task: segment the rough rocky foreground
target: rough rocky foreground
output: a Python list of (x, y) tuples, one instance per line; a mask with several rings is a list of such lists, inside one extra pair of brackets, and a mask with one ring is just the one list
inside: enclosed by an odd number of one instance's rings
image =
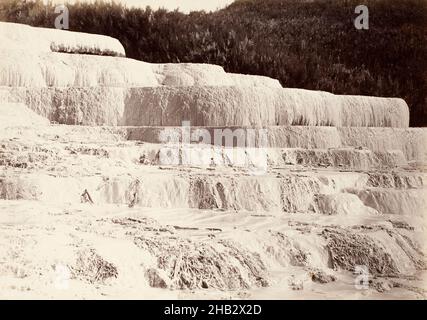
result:
[[(381, 298), (426, 299), (426, 192), (427, 129), (408, 128), (409, 114), (407, 104), (401, 99), (334, 95), (329, 93), (284, 88), (275, 80), (263, 77), (229, 74), (217, 66), (190, 64), (152, 64), (125, 58), (123, 48), (117, 40), (102, 36), (32, 28), (17, 24), (0, 23), (0, 217), (0, 298), (270, 298), (275, 299), (298, 298)], [(224, 140), (187, 143), (181, 136), (188, 129), (181, 127), (182, 121), (190, 121), (189, 136), (199, 139), (201, 131), (213, 137), (218, 129), (236, 134), (230, 145)], [(266, 132), (250, 144), (249, 131)], [(172, 144), (165, 144), (164, 134), (180, 138)], [(174, 156), (168, 164), (163, 157), (165, 150)]]

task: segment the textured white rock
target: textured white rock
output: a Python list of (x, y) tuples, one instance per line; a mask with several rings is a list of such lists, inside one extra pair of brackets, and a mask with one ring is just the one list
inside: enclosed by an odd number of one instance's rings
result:
[[(86, 51), (97, 54), (105, 54), (109, 43), (107, 37), (79, 34), (47, 29), (39, 30), (26, 26), (1, 23), (0, 34), (7, 46), (0, 50), (0, 85), (19, 87), (93, 87), (97, 86), (120, 87), (150, 87), (129, 89), (124, 102), (118, 104), (119, 108), (115, 113), (120, 113), (122, 104), (126, 105), (123, 117), (110, 122), (102, 121), (96, 124), (155, 125), (180, 125), (183, 120), (190, 120), (193, 126), (203, 125), (218, 126), (254, 126), (289, 125), (371, 127), (409, 127), (409, 108), (402, 99), (392, 99), (356, 96), (337, 96), (326, 92), (295, 89), (283, 89), (277, 81), (266, 77), (228, 74), (219, 66), (202, 64), (163, 64), (151, 65), (143, 62), (125, 58), (93, 56), (53, 53), (46, 48), (46, 42), (57, 51), (82, 53)], [(38, 49), (30, 50), (27, 46), (36, 40), (31, 33), (36, 33), (41, 38)], [(94, 124), (93, 120), (82, 119), (81, 124)], [(60, 100), (68, 100), (68, 92), (64, 91), (64, 95)], [(107, 105), (115, 105), (118, 101), (106, 101)], [(92, 101), (80, 101), (88, 105)]]
[(157, 74), (160, 85), (171, 86), (230, 86), (235, 84), (221, 66), (206, 64), (196, 64), (188, 63), (174, 64), (171, 63), (167, 64), (152, 64), (153, 71)]
[(347, 168), (355, 170), (372, 170), (375, 168), (387, 167), (386, 168), (403, 166), (408, 164), (402, 151), (398, 150), (393, 151), (375, 152), (366, 149), (360, 150), (353, 148), (327, 149), (300, 149), (284, 149), (281, 155), (284, 163), (294, 165), (298, 164), (305, 166), (332, 168)]
[[(376, 214), (375, 210), (383, 214), (412, 215), (422, 216), (426, 209), (426, 190), (399, 190), (375, 188), (371, 189), (359, 189), (361, 175), (355, 180), (342, 181), (344, 185), (333, 185), (337, 179), (334, 175), (300, 176), (290, 174), (279, 179), (268, 176), (259, 177), (227, 176), (152, 174), (147, 173), (143, 176), (124, 175), (101, 177), (79, 177), (74, 175), (67, 177), (52, 177), (51, 175), (37, 174), (4, 177), (0, 184), (0, 194), (3, 199), (25, 199), (60, 203), (65, 202), (79, 202), (82, 190), (87, 189), (96, 204), (110, 203), (123, 204), (131, 203), (134, 191), (138, 193), (138, 206), (157, 208), (184, 208), (261, 211), (266, 212), (306, 212), (310, 211), (328, 215)], [(350, 195), (340, 194), (342, 190), (350, 193)], [(140, 182), (135, 190), (135, 180)], [(355, 194), (363, 203), (359, 201), (351, 194)]]
[(427, 160), (427, 128), (411, 128), (407, 129), (397, 128), (363, 128), (349, 127), (347, 128), (337, 128), (343, 146), (360, 146), (374, 151), (389, 150), (402, 150), (408, 160)]
[(91, 55), (60, 53), (56, 52), (48, 53), (38, 53), (28, 50), (13, 50), (5, 47), (0, 49), (0, 85), (9, 86), (42, 87), (50, 86), (57, 87), (114, 86), (133, 87), (155, 87), (159, 85), (180, 87), (191, 86), (229, 86), (281, 88), (278, 81), (265, 77), (245, 75), (227, 74), (221, 66), (205, 64), (152, 64), (132, 59), (116, 57)]
[[(427, 158), (427, 128), (362, 128), (344, 127), (340, 128), (332, 127), (310, 126), (274, 126), (272, 127), (266, 127), (267, 143), (268, 148), (299, 148), (312, 149), (347, 148), (352, 147), (362, 150), (354, 150), (356, 158), (362, 160), (363, 154), (370, 151), (375, 152), (387, 152), (392, 157), (396, 157), (396, 161), (399, 162), (399, 151), (403, 152), (404, 156), (407, 160), (416, 160), (425, 161)], [(162, 143), (161, 134), (165, 129), (161, 127), (132, 127), (127, 128), (128, 134), (128, 138), (132, 140), (139, 140), (152, 143)], [(209, 133), (211, 137), (214, 137), (214, 129), (221, 130), (229, 129), (232, 131), (240, 128), (228, 127), (202, 127)], [(167, 130), (180, 136), (182, 128), (176, 127), (169, 127)], [(192, 133), (200, 128), (192, 128)], [(340, 157), (336, 153), (330, 157)], [(259, 145), (257, 139), (254, 145)], [(380, 157), (386, 157), (385, 153)], [(211, 143), (215, 143), (214, 139)], [(354, 159), (351, 161), (359, 161)]]
[(379, 214), (375, 209), (365, 206), (358, 196), (348, 193), (337, 193), (339, 194), (318, 195), (316, 198), (316, 203), (318, 212), (322, 214), (329, 215), (354, 215), (362, 213), (365, 214)]
[(154, 87), (160, 85), (181, 87), (186, 86), (231, 86), (281, 88), (278, 81), (265, 77), (242, 75), (235, 75), (227, 74), (220, 66), (204, 64), (151, 64), (133, 59), (104, 56), (57, 53), (35, 53), (28, 50), (13, 50), (3, 47), (0, 51), (0, 68), (1, 72), (0, 85), (9, 86), (42, 87), (51, 86), (56, 87), (71, 86), (69, 87), (99, 86)]
[(350, 189), (348, 191), (357, 195), (366, 206), (376, 209), (379, 212), (383, 214), (408, 215), (415, 215), (424, 216), (427, 211), (427, 190), (423, 189), (413, 190), (402, 190), (379, 188), (370, 188), (362, 190)]
[(20, 87), (18, 86), (33, 87), (43, 87), (47, 85), (39, 66), (39, 59), (37, 55), (23, 50), (5, 50), (2, 46), (0, 49), (0, 85), (5, 86)]
[[(90, 55), (85, 55), (63, 54), (56, 53), (54, 54), (47, 54), (42, 56), (43, 61), (41, 63), (45, 68), (50, 77), (45, 76), (46, 81), (48, 86), (94, 87), (98, 86), (119, 87), (127, 87), (138, 86), (142, 87), (149, 86), (157, 86), (158, 84), (156, 77), (150, 68), (150, 64), (140, 61), (126, 58), (110, 57), (102, 57)], [(67, 75), (71, 75), (69, 83), (60, 83), (68, 78)]]
[[(140, 148), (136, 149), (128, 147), (129, 154), (119, 156), (122, 159), (126, 158), (130, 161), (136, 162), (141, 157), (152, 165), (164, 165), (159, 158), (159, 153), (169, 151), (176, 154), (173, 160), (179, 165), (200, 167), (205, 168), (220, 168), (235, 167), (245, 169), (250, 164), (260, 168), (264, 164), (270, 168), (282, 168), (292, 166), (299, 166), (311, 168), (325, 168), (345, 170), (357, 170), (372, 171), (378, 169), (389, 169), (407, 165), (407, 162), (402, 151), (378, 152), (375, 153), (369, 150), (359, 150), (351, 148), (339, 149), (297, 149), (263, 148), (242, 148), (234, 150), (231, 148), (195, 144), (191, 145), (179, 145), (173, 146), (158, 144), (147, 144)], [(111, 158), (113, 154), (121, 155), (125, 148), (119, 148), (122, 150), (106, 148), (106, 149)]]
[(252, 125), (271, 124), (274, 120), (275, 115), (274, 104), (274, 99), (267, 91), (257, 90), (257, 94), (253, 94), (253, 88), (219, 87), (159, 87), (157, 88), (132, 88), (129, 92), (124, 118), (127, 125), (179, 126), (184, 121), (190, 121), (191, 125), (196, 126), (209, 125), (213, 126), (228, 125)]
[[(266, 77), (228, 74), (219, 66), (202, 64), (162, 64), (152, 65), (139, 61), (124, 58), (76, 55), (52, 53), (51, 51), (102, 54), (114, 51), (108, 37), (75, 33), (49, 29), (38, 29), (23, 25), (0, 23), (0, 35), (6, 45), (0, 51), (0, 85), (19, 87), (90, 87), (94, 86), (127, 87), (151, 87), (131, 89), (125, 103), (124, 125), (180, 125), (183, 120), (191, 120), (192, 125), (251, 126), (285, 125), (389, 127), (407, 127), (409, 123), (409, 110), (404, 100), (356, 96), (337, 96), (325, 92), (296, 89), (283, 89), (277, 81)], [(154, 88), (160, 85), (167, 86), (163, 88)]]
[[(184, 120), (190, 121), (192, 126), (260, 126), (283, 125), (336, 126), (356, 126), (361, 125), (379, 127), (383, 126), (408, 127), (408, 108), (405, 102), (399, 99), (397, 104), (394, 99), (369, 99), (370, 110), (366, 109), (365, 98), (357, 114), (357, 106), (353, 107), (352, 117), (347, 116), (343, 117), (343, 104), (344, 98), (324, 92), (295, 89), (276, 89), (257, 87), (157, 87), (155, 88), (131, 88), (126, 104), (125, 121), (126, 125), (167, 126), (180, 126)], [(369, 120), (358, 120), (367, 116)], [(362, 114), (369, 111), (368, 116)]]
[(259, 87), (278, 88), (282, 88), (280, 82), (276, 79), (271, 78), (263, 76), (251, 75), (231, 73), (228, 73), (229, 77), (233, 80), (235, 86), (242, 87)]
[(378, 187), (396, 189), (421, 189), (427, 185), (427, 174), (423, 173), (422, 174), (415, 172), (387, 172), (381, 171), (383, 172), (371, 172), (369, 175), (369, 179), (367, 183), (367, 187)]
[[(4, 213), (0, 218), (8, 227), (2, 230), (3, 248), (13, 249), (12, 243), (22, 243), (23, 237), (9, 239), (11, 227), (15, 235), (31, 226), (33, 243), (36, 229), (46, 230), (46, 218), (55, 228), (49, 242), (64, 254), (55, 239), (60, 235), (76, 240), (68, 233), (85, 234), (103, 258), (119, 265), (118, 287), (124, 286), (122, 275), (124, 271), (144, 274), (144, 265), (162, 271), (156, 263), (158, 255), (147, 257), (125, 249), (139, 239), (150, 239), (149, 246), (155, 250), (163, 250), (160, 241), (162, 233), (168, 234), (165, 243), (171, 244), (170, 237), (186, 235), (185, 243), (208, 234), (198, 245), (212, 243), (213, 239), (232, 241), (243, 247), (232, 254), (240, 254), (239, 259), (245, 259), (246, 252), (256, 253), (265, 264), (265, 270), (289, 270), (312, 281), (303, 270), (316, 267), (339, 276), (330, 267), (329, 242), (322, 238), (325, 232), (337, 232), (335, 242), (337, 251), (343, 245), (344, 270), (350, 270), (358, 262), (384, 260), (387, 268), (399, 275), (415, 274), (422, 269), (422, 255), (418, 249), (418, 234), (423, 233), (421, 197), (425, 196), (423, 173), (402, 170), (363, 172), (340, 172), (335, 168), (313, 170), (294, 163), (284, 170), (276, 169), (262, 176), (248, 176), (244, 168), (215, 165), (206, 168), (194, 166), (168, 166), (159, 168), (155, 158), (161, 145), (141, 144), (126, 140), (126, 128), (52, 125), (8, 128), (7, 135), (0, 134), (0, 199), (0, 208)], [(367, 150), (347, 149), (300, 150), (269, 150), (269, 156), (277, 152), (275, 160), (280, 164), (281, 151), (297, 162), (302, 158), (304, 163), (311, 165), (324, 161), (347, 166), (370, 166), (381, 160), (387, 163), (394, 156), (394, 152), (375, 155)], [(202, 148), (222, 149), (204, 145), (193, 145), (180, 151), (180, 157), (192, 156), (202, 159), (206, 154)], [(328, 134), (333, 127), (281, 127), (282, 133), (292, 129), (296, 137), (316, 129)], [(81, 204), (83, 190), (88, 191), (94, 204), (89, 205)], [(20, 261), (25, 279), (33, 277), (30, 266)], [(157, 219), (162, 219), (164, 226), (151, 222), (147, 225), (146, 211)], [(187, 248), (174, 247), (170, 250), (183, 250), (183, 255), (191, 255)], [(125, 269), (136, 256), (139, 260), (131, 269)], [(37, 262), (30, 255), (26, 258), (32, 265), (45, 262)], [(221, 255), (222, 263), (230, 263), (228, 256)], [(1, 270), (4, 275), (9, 266), (7, 261)], [(38, 269), (37, 276), (46, 275), (44, 269)], [(148, 238), (147, 230), (153, 230), (154, 235)], [(365, 197), (373, 189), (377, 194)], [(224, 283), (219, 287), (224, 290), (229, 287)], [(69, 264), (73, 266), (73, 259), (65, 259)], [(396, 217), (382, 214), (399, 213)], [(373, 245), (375, 254), (370, 253)], [(360, 156), (360, 161), (352, 158)]]
[[(338, 163), (364, 167), (369, 164), (402, 163), (398, 150), (404, 153), (406, 160), (416, 160), (425, 161), (427, 149), (427, 130), (423, 128), (398, 129), (394, 128), (347, 128), (295, 126), (291, 127), (272, 127), (266, 128), (267, 138), (267, 147), (272, 148), (302, 148), (321, 149), (349, 147), (357, 148), (362, 147), (370, 150), (353, 150), (354, 158), (350, 159), (350, 151), (344, 151), (342, 159), (338, 151), (330, 153), (310, 151), (304, 152), (308, 154), (312, 152), (313, 159), (322, 163), (322, 157), (326, 156), (325, 163)], [(103, 88), (87, 88), (83, 90), (72, 88), (65, 88), (52, 90), (47, 88), (39, 90), (37, 95), (31, 94), (27, 96), (27, 90), (14, 88), (14, 98), (11, 102), (22, 102), (28, 105), (39, 114), (46, 117), (51, 121), (70, 124), (77, 124), (81, 123), (94, 124), (108, 122), (114, 124), (122, 124), (120, 109), (125, 107), (122, 103), (124, 94), (123, 89), (118, 88), (114, 90)], [(148, 127), (134, 128), (126, 128), (129, 139), (155, 143), (161, 143), (160, 135), (165, 129), (157, 127)], [(225, 128), (205, 128), (214, 137), (214, 129), (227, 129)], [(180, 134), (181, 128), (167, 128)], [(61, 100), (66, 92), (67, 99)], [(295, 150), (292, 157), (289, 153), (290, 160), (295, 156)], [(370, 151), (380, 153), (373, 155)], [(198, 128), (192, 128), (193, 132)], [(90, 109), (87, 102), (90, 102)]]
[[(12, 200), (16, 199), (35, 200), (56, 203), (79, 203), (82, 192), (87, 189), (95, 204), (101, 205), (106, 203), (129, 204), (137, 191), (138, 206), (157, 208), (183, 208), (235, 210), (245, 210), (255, 212), (314, 212), (318, 210), (316, 198), (318, 194), (335, 194), (341, 191), (340, 186), (332, 186), (334, 176), (322, 175), (315, 177), (290, 174), (278, 179), (271, 176), (236, 176), (230, 175), (214, 176), (202, 174), (183, 175), (171, 174), (151, 174), (147, 172), (140, 176), (136, 171), (134, 175), (125, 174), (101, 176), (79, 176), (72, 170), (64, 169), (61, 176), (41, 173), (34, 174), (8, 175), (0, 180), (0, 198)], [(359, 187), (359, 179), (344, 182), (346, 187)], [(139, 181), (136, 187), (134, 182)]]
[[(190, 121), (192, 126), (264, 126), (287, 125), (330, 126), (357, 126), (361, 124), (359, 118), (366, 118), (364, 106), (350, 118), (343, 118), (341, 100), (336, 96), (328, 93), (294, 89), (275, 89), (256, 87), (237, 87), (233, 86), (213, 87), (170, 87), (162, 86), (146, 88), (127, 88), (125, 98), (119, 105), (125, 104), (123, 124), (132, 126), (179, 126), (184, 121)], [(84, 72), (85, 67), (89, 67), (90, 57), (79, 65), (79, 72), (52, 63), (47, 69), (42, 69), (42, 77), (37, 73), (22, 77), (13, 77), (14, 73), (5, 73), (7, 82), (11, 79), (19, 85), (40, 80), (43, 88), (43, 79), (50, 84), (61, 84), (74, 83), (77, 87), (72, 87), (72, 92), (87, 91), (89, 86), (112, 86), (147, 85), (156, 86), (156, 79), (144, 63), (116, 58), (110, 66), (91, 64), (95, 67), (89, 72)], [(380, 107), (376, 108), (377, 99), (373, 98), (368, 122), (363, 122), (363, 126), (374, 127), (390, 126), (395, 127), (408, 127), (408, 107), (402, 100), (388, 99), (378, 99)], [(27, 96), (38, 95), (39, 88), (27, 88)], [(62, 69), (65, 76), (61, 78), (55, 78), (55, 67)], [(62, 100), (67, 100), (69, 91), (63, 90)], [(111, 106), (118, 101), (105, 101)], [(101, 120), (98, 124), (112, 124)], [(113, 86), (103, 90), (116, 90)], [(91, 102), (82, 100), (81, 103), (89, 104)], [(83, 61), (79, 58), (68, 57), (72, 59)]]
[(12, 102), (25, 103), (32, 110), (54, 122), (69, 124), (76, 124), (95, 125), (106, 124), (117, 125), (121, 124), (126, 91), (122, 88), (105, 87), (99, 86), (97, 87), (63, 87), (27, 88), (21, 87), (7, 88), (3, 88), (3, 92), (0, 96), (4, 102)]
[(341, 101), (342, 107), (342, 119), (341, 126), (364, 127), (370, 126), (381, 127), (409, 127), (409, 110), (406, 103), (403, 99), (393, 98), (395, 99), (374, 97), (344, 95), (346, 96), (338, 96)]
[(279, 90), (275, 90), (275, 102), (276, 124), (279, 125), (329, 126), (341, 126), (341, 105), (338, 97), (330, 93), (319, 91), (315, 91), (300, 89), (292, 89), (286, 88)]
[(271, 127), (267, 128), (268, 140), (268, 146), (272, 147), (293, 148), (322, 149), (342, 147), (341, 140), (339, 133), (335, 127), (286, 126), (278, 126), (276, 127)]
[[(72, 297), (105, 297), (105, 287), (110, 297), (153, 297), (149, 287), (201, 289), (208, 288), (216, 297), (227, 298), (262, 295), (306, 298), (315, 293), (322, 298), (337, 298), (337, 292), (354, 292), (354, 267), (365, 264), (372, 275), (399, 280), (398, 298), (403, 298), (403, 282), (425, 270), (425, 225), (427, 176), (421, 162), (426, 161), (427, 129), (408, 128), (408, 108), (403, 100), (334, 95), (324, 92), (281, 88), (277, 81), (270, 78), (228, 74), (219, 66), (195, 64), (155, 65), (124, 58), (57, 53), (51, 51), (119, 55), (121, 50), (105, 39), (86, 35), (58, 33), (54, 30), (42, 30), (35, 36), (36, 29), (0, 24), (0, 39), (5, 46), (0, 51), (0, 86), (0, 109), (0, 289), (0, 294), (26, 299), (32, 295), (63, 298), (50, 287), (59, 260), (73, 270), (73, 285), (63, 293)], [(178, 163), (165, 163), (160, 156), (164, 147), (161, 137), (168, 129), (172, 134), (180, 133), (181, 120), (190, 120), (192, 126), (207, 125), (211, 127), (192, 127), (190, 133), (200, 133), (203, 128), (213, 137), (216, 129), (240, 130), (239, 138), (255, 127), (266, 129), (267, 145), (245, 139), (247, 148), (223, 148), (223, 141), (166, 146), (174, 151)], [(416, 281), (408, 287), (412, 298), (425, 299), (425, 288)], [(156, 293), (189, 297), (194, 293), (157, 289)], [(47, 119), (65, 124), (110, 125), (114, 127), (49, 125)], [(370, 291), (354, 298), (374, 295), (377, 278), (373, 278)], [(338, 284), (319, 285), (320, 279), (332, 282), (336, 277)], [(274, 289), (251, 290), (278, 283)], [(116, 127), (143, 124), (151, 127)], [(301, 289), (298, 297), (294, 289)]]
[(0, 22), (0, 42), (4, 48), (15, 49), (37, 53), (44, 52), (64, 52), (86, 54), (108, 55), (119, 56), (125, 56), (125, 51), (122, 45), (117, 39), (102, 35), (84, 33), (53, 29), (32, 27), (27, 25), (4, 22)]
[[(155, 86), (159, 83), (153, 81), (153, 76), (145, 63), (129, 59), (115, 60), (96, 57), (81, 56), (73, 58), (62, 55), (52, 55), (46, 53), (59, 52), (64, 53), (121, 56), (125, 56), (124, 48), (117, 39), (105, 36), (44, 28), (36, 28), (26, 25), (11, 23), (0, 22), (0, 39), (2, 44), (0, 70), (2, 75), (0, 85), (21, 86), (87, 86), (102, 85)], [(226, 74), (222, 67), (208, 64), (152, 64), (151, 66), (160, 84), (171, 86), (231, 86), (235, 85), (252, 86), (265, 86), (280, 87), (279, 81), (263, 77), (253, 77), (242, 75)], [(46, 83), (44, 83), (38, 69), (41, 69), (42, 75)]]
[(98, 86), (119, 87), (129, 87), (136, 86), (143, 87), (147, 86), (152, 87), (157, 86), (158, 82), (150, 64), (144, 62), (131, 59), (115, 57), (90, 55), (81, 55), (61, 53), (42, 53), (36, 54), (23, 51), (13, 51), (0, 49), (0, 85), (18, 87), (94, 87)]
[(37, 114), (31, 110), (23, 104), (17, 103), (0, 103), (0, 129), (2, 130), (8, 127), (35, 126), (46, 126), (50, 124), (49, 120)]

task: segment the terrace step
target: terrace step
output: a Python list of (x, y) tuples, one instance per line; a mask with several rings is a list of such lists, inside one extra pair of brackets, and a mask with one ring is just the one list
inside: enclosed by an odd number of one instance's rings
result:
[(340, 96), (325, 92), (283, 88), (223, 86), (150, 86), (133, 88), (116, 86), (100, 86), (97, 84), (72, 87), (1, 87), (0, 102), (11, 102), (24, 103), (32, 110), (52, 121), (63, 124), (149, 126), (180, 126), (183, 121), (190, 121), (192, 126), (249, 126), (253, 127), (283, 125), (366, 127), (386, 127), (407, 128), (409, 124), (409, 109), (404, 100), (393, 98), (382, 98), (358, 96)]
[(359, 211), (372, 213), (376, 210), (365, 209), (363, 204), (385, 214), (423, 215), (425, 206), (426, 191), (424, 185), (420, 185), (421, 189), (410, 189), (398, 190), (387, 188), (370, 188), (369, 175), (361, 173), (311, 172), (278, 172), (260, 176), (243, 175), (239, 173), (190, 172), (173, 170), (138, 170), (132, 171), (122, 168), (121, 172), (102, 173), (86, 175), (85, 172), (68, 174), (5, 170), (0, 179), (0, 198), (11, 200), (38, 200), (46, 202), (81, 203), (83, 193), (87, 189), (93, 202), (98, 205), (106, 203), (157, 208), (194, 208), (198, 209), (243, 210), (258, 212), (318, 212), (329, 215), (331, 210), (340, 211), (331, 207), (342, 203), (354, 208), (344, 210), (348, 215)]

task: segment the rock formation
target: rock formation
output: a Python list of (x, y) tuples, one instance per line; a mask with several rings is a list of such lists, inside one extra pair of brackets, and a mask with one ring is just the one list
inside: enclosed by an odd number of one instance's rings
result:
[[(38, 28), (8, 23), (0, 23), (0, 258), (0, 297), (143, 298), (220, 298), (239, 297), (264, 298), (387, 298), (425, 298), (427, 182), (427, 129), (409, 127), (409, 108), (402, 99), (336, 95), (324, 92), (285, 88), (276, 80), (265, 77), (226, 73), (220, 66), (197, 64), (152, 64), (127, 58), (120, 42), (109, 37)], [(370, 279), (360, 290), (360, 276)]]

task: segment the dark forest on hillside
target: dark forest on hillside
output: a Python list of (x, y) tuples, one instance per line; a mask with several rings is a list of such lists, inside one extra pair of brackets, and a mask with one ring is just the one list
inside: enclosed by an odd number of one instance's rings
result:
[[(69, 5), (70, 17), (70, 30), (108, 35), (120, 39), (129, 57), (151, 62), (188, 62), (220, 64), (229, 72), (263, 75), (279, 79), (283, 86), (328, 91), (339, 94), (356, 94), (405, 98), (411, 110), (411, 126), (427, 126), (427, 0), (322, 0), (312, 1), (290, 0), (239, 0), (222, 10), (213, 13), (197, 12), (186, 14), (176, 11), (144, 9), (128, 9), (116, 4), (106, 4), (102, 3)], [(54, 28), (55, 13), (52, 7), (45, 7), (41, 1), (26, 3), (21, 0), (1, 0), (0, 5), (0, 20)], [(370, 25), (369, 30), (358, 30), (353, 26), (354, 8), (360, 4), (368, 5)]]

